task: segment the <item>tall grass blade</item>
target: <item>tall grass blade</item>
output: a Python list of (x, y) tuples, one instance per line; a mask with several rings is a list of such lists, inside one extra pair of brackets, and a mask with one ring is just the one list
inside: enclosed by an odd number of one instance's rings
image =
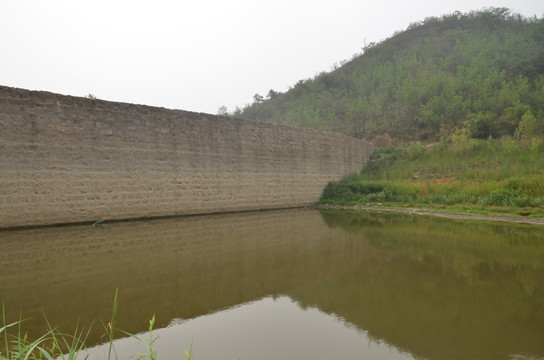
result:
[(115, 324), (117, 310), (118, 306), (118, 288), (116, 288), (113, 304), (112, 315), (110, 321), (108, 325), (104, 326), (108, 335), (109, 339), (108, 360), (112, 360), (112, 350), (117, 360), (118, 358), (113, 342), (115, 334), (116, 322)]
[(192, 360), (193, 345), (193, 341), (192, 340), (190, 350), (188, 353), (185, 349), (184, 353), (188, 360)]
[(118, 330), (125, 334), (137, 340), (137, 341), (145, 346), (146, 352), (138, 355), (137, 359), (140, 360), (148, 359), (151, 360), (157, 360), (157, 352), (153, 345), (156, 340), (158, 340), (159, 336), (154, 336), (152, 333), (155, 321), (155, 314), (149, 322), (149, 326), (148, 330), (149, 334), (149, 339), (145, 340), (138, 336), (130, 333), (123, 330)]
[(37, 348), (42, 356), (46, 358), (48, 360), (54, 360), (54, 359), (49, 353), (49, 352), (41, 347), (37, 347)]

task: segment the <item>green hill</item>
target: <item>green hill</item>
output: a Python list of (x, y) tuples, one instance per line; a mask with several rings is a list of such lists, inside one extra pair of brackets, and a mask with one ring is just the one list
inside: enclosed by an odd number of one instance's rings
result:
[(437, 18), (428, 18), (377, 44), (370, 44), (363, 49), (363, 53), (352, 58), (333, 71), (320, 74), (311, 79), (300, 80), (285, 93), (270, 91), (266, 97), (256, 94), (254, 103), (236, 111), (231, 115), (244, 118), (337, 132), (369, 140), (387, 133), (398, 142), (421, 140), (432, 142), (449, 136), (456, 131), (461, 131), (475, 138), (544, 134), (544, 19), (523, 17), (504, 8), (490, 8), (465, 14), (457, 12)]

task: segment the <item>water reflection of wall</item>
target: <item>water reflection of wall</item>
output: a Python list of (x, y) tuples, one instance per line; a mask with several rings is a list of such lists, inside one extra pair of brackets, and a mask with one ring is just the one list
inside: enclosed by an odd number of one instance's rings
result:
[(367, 257), (356, 270), (293, 291), (288, 294), (304, 306), (316, 306), (325, 312), (338, 315), (377, 338), (426, 359), (506, 359), (512, 354), (544, 356), (544, 237), (541, 226), (533, 226), (455, 221), (440, 219), (379, 214), (324, 212), (323, 216), (330, 226), (343, 229), (354, 236), (358, 234), (371, 241), (375, 250), (372, 257)]
[[(516, 353), (544, 356), (544, 236), (541, 227), (534, 226), (463, 222), (415, 216), (402, 216), (371, 213), (317, 212), (310, 209), (192, 217), (144, 222), (106, 223), (103, 230), (85, 226), (0, 232), (0, 299), (5, 300), (10, 317), (17, 317), (21, 307), (25, 318), (41, 319), (41, 308), (53, 322), (73, 326), (79, 318), (85, 325), (97, 318), (109, 318), (115, 287), (120, 289), (119, 319), (121, 327), (131, 331), (145, 330), (148, 319), (156, 312), (160, 328), (175, 318), (191, 318), (267, 296), (288, 295), (302, 305), (313, 306), (343, 319), (375, 338), (423, 358), (458, 359), (463, 358), (500, 359)], [(91, 343), (103, 332), (96, 323)], [(40, 320), (26, 324), (38, 327)]]
[[(224, 215), (202, 216), (141, 222), (105, 223), (103, 230), (87, 226), (52, 228), (0, 232), (0, 296), (6, 303), (7, 309), (15, 317), (21, 308), (25, 317), (40, 319), (42, 309), (52, 322), (72, 326), (79, 320), (86, 325), (98, 318), (105, 319), (109, 317), (115, 288), (119, 288), (119, 320), (122, 327), (130, 331), (143, 331), (153, 312), (157, 314), (158, 326), (165, 326), (174, 318), (190, 318), (266, 296), (281, 294), (307, 283), (346, 271), (356, 266), (370, 250), (366, 242), (353, 240), (341, 230), (327, 228), (317, 210), (293, 210)], [(100, 326), (95, 326), (95, 336), (101, 333)]]

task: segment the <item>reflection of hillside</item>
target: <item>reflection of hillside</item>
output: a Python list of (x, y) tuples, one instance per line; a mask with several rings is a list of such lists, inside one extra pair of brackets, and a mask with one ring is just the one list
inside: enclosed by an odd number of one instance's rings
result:
[(447, 220), (405, 216), (369, 214), (354, 214), (344, 217), (332, 212), (323, 212), (326, 223), (341, 229), (345, 225), (351, 234), (360, 234), (369, 239), (375, 247), (374, 256), (365, 258), (363, 263), (354, 271), (292, 291), (288, 294), (305, 306), (316, 306), (325, 312), (337, 314), (377, 338), (382, 339), (417, 356), (433, 359), (500, 359), (508, 358), (508, 354), (529, 354), (544, 356), (544, 239), (540, 228), (514, 225), (505, 226), (486, 223), (458, 223)]
[[(365, 242), (353, 240), (341, 230), (327, 228), (317, 210), (295, 210), (193, 217), (142, 222), (106, 223), (103, 230), (85, 226), (38, 229), (23, 231), (0, 232), (0, 295), (12, 317), (18, 316), (20, 308), (25, 318), (42, 319), (41, 308), (53, 324), (75, 325), (79, 319), (85, 325), (98, 318), (105, 320), (109, 317), (115, 288), (119, 288), (119, 326), (133, 332), (144, 330), (152, 314), (156, 313), (159, 327), (165, 326), (174, 318), (191, 318), (268, 295), (280, 294), (309, 282), (321, 280), (329, 276), (354, 268), (370, 249)], [(93, 342), (101, 331), (96, 323)], [(41, 321), (26, 324), (35, 328)]]
[[(464, 222), (416, 216), (357, 212), (319, 212), (310, 209), (192, 217), (141, 222), (106, 223), (103, 230), (85, 226), (0, 232), (0, 301), (4, 300), (10, 318), (18, 317), (20, 309), (35, 321), (25, 323), (31, 334), (41, 332), (41, 308), (53, 324), (64, 324), (70, 330), (80, 319), (83, 324), (109, 317), (115, 288), (120, 288), (119, 327), (134, 332), (145, 330), (147, 322), (156, 312), (158, 327), (164, 327), (173, 319), (191, 318), (267, 296), (286, 294), (304, 306), (315, 306), (325, 312), (339, 316), (376, 338), (421, 357), (432, 359), (500, 359), (518, 353), (544, 356), (544, 233), (537, 226)], [(98, 342), (103, 330), (96, 323), (89, 343)]]
[(374, 248), (385, 250), (390, 249), (395, 252), (404, 251), (416, 257), (424, 256), (430, 248), (446, 260), (452, 262), (457, 271), (463, 273), (482, 263), (499, 262), (516, 266), (520, 263), (541, 268), (544, 264), (544, 233), (542, 226), (522, 224), (446, 219), (428, 216), (356, 211), (320, 211), (326, 224), (331, 228), (342, 229), (346, 232), (356, 235), (363, 236), (371, 241)]

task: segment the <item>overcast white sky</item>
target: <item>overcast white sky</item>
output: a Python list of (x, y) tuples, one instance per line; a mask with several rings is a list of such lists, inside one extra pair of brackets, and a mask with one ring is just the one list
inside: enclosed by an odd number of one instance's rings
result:
[(265, 96), (270, 89), (283, 92), (299, 80), (309, 78), (322, 71), (329, 71), (332, 65), (360, 52), (365, 43), (378, 42), (407, 27), (410, 23), (456, 11), (466, 12), (487, 7), (506, 7), (526, 16), (544, 16), (544, 0), (462, 0), (450, 1), (424, 0), (401, 1), (383, 0), (233, 0), (229, 1), (213, 0), (129, 0), (0, 0), (0, 85), (4, 85), (35, 90), (44, 90), (75, 96), (84, 96), (90, 93), (102, 99), (202, 112), (215, 113), (222, 104), (231, 111), (252, 101), (255, 92)]

